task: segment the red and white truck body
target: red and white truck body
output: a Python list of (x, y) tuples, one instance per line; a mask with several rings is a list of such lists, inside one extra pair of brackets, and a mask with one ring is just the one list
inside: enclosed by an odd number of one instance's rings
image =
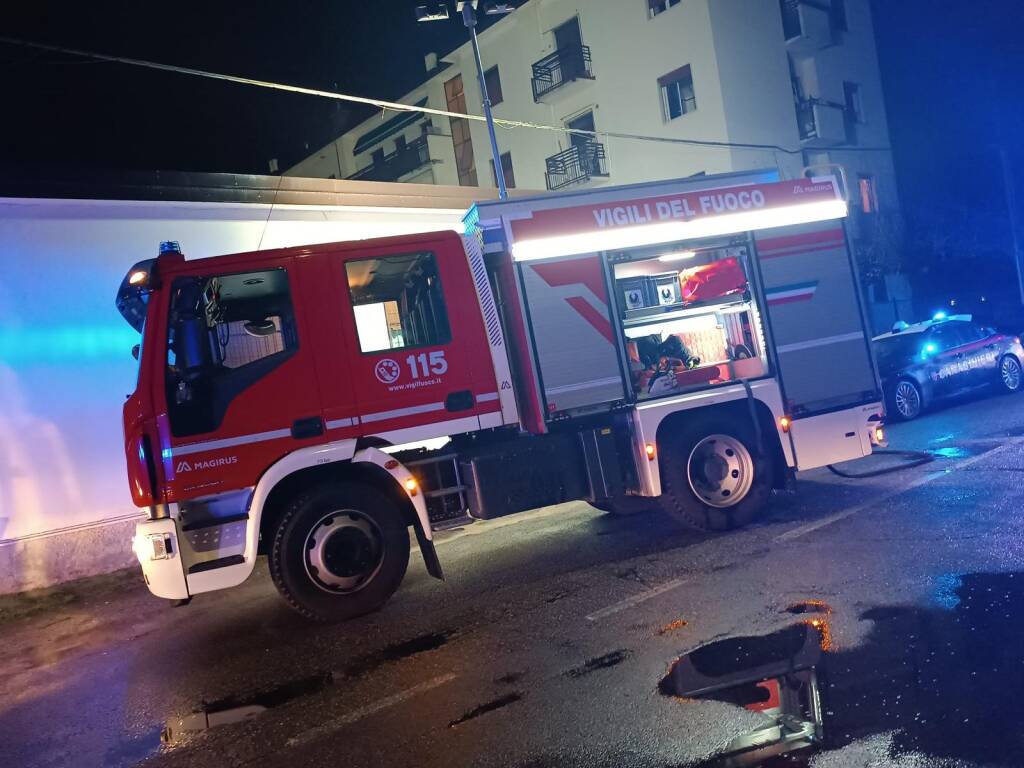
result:
[(768, 173), (699, 178), (478, 204), (466, 216), (466, 234), (436, 233), (189, 260), (173, 249), (132, 269), (122, 285), (117, 305), (142, 335), (139, 382), (124, 408), (128, 474), (135, 503), (149, 511), (133, 543), (152, 593), (176, 600), (239, 584), (251, 574), (257, 554), (268, 553), (275, 582), (295, 608), (315, 618), (342, 618), (377, 608), (399, 584), (407, 562), (411, 526), (431, 574), (441, 577), (431, 529), (439, 519), (467, 513), (482, 519), (578, 498), (613, 511), (648, 496), (683, 523), (722, 530), (752, 520), (773, 487), (782, 487), (793, 472), (865, 456), (881, 441), (882, 401), (859, 289), (844, 230), (845, 205), (832, 178), (780, 181)]

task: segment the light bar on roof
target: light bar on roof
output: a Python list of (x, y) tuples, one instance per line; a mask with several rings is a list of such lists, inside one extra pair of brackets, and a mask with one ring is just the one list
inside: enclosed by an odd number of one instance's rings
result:
[(845, 218), (848, 213), (846, 201), (835, 199), (767, 209), (725, 214), (686, 221), (677, 221), (587, 232), (574, 235), (562, 235), (517, 242), (511, 247), (515, 262), (659, 244), (669, 242), (718, 236), (768, 228), (810, 223)]

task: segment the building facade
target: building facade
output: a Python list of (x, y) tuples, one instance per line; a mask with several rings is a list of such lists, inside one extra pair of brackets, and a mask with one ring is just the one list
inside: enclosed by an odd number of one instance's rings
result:
[[(530, 128), (497, 129), (502, 164), (510, 186), (535, 190), (561, 190), (586, 185), (622, 184), (693, 175), (776, 168), (785, 179), (803, 175), (806, 167), (843, 166), (851, 199), (853, 236), (876, 251), (890, 221), (898, 221), (898, 203), (869, 0), (530, 0), (479, 35), (495, 117), (616, 134), (639, 134), (649, 138), (596, 137)], [(486, 126), (481, 122), (411, 113), (386, 113), (369, 119), (286, 171), (290, 175), (493, 187), (495, 183)], [(482, 114), (482, 99), (469, 43), (443, 57), (427, 56), (424, 82), (397, 101), (455, 112)]]

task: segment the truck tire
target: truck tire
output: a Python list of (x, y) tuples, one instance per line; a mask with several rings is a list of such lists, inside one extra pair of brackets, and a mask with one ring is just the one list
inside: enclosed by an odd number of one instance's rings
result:
[(774, 455), (770, 449), (759, 455), (751, 426), (732, 420), (715, 418), (697, 422), (669, 437), (660, 451), (660, 464), (662, 491), (659, 502), (663, 510), (676, 521), (700, 531), (726, 531), (747, 525), (761, 513), (770, 495), (774, 474)]
[(375, 611), (385, 603), (399, 586), (407, 570), (410, 548), (409, 533), (401, 512), (392, 501), (380, 492), (362, 484), (345, 482), (318, 486), (295, 497), (288, 505), (276, 530), (269, 554), (270, 573), (277, 589), (292, 608), (309, 619), (324, 622), (346, 620)]

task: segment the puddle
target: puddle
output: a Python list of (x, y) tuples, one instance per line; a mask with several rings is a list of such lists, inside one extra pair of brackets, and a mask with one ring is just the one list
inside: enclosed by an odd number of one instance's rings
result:
[(831, 646), (829, 607), (817, 600), (803, 601), (785, 609), (803, 622), (771, 635), (727, 639), (705, 645), (679, 658), (658, 685), (659, 692), (668, 696), (721, 701), (765, 717), (765, 725), (736, 739), (706, 766), (771, 765), (784, 758), (786, 766), (812, 759), (820, 765), (862, 765), (843, 761), (867, 743), (884, 744), (872, 765), (1020, 765), (1024, 747), (1024, 590), (1024, 572), (936, 574), (925, 605), (877, 605), (857, 616), (862, 625), (857, 645), (837, 650)]
[(978, 451), (958, 446), (950, 446), (946, 447), (927, 450), (927, 453), (937, 458), (944, 459), (957, 459), (968, 458), (972, 456), (977, 455)]
[(809, 614), (823, 614), (828, 615), (832, 613), (832, 609), (825, 601), (813, 599), (796, 603), (789, 606), (785, 609), (785, 612), (796, 615)]
[(317, 693), (331, 685), (334, 679), (330, 672), (287, 682), (244, 697), (228, 697), (202, 705), (200, 710), (180, 718), (174, 718), (168, 721), (161, 734), (163, 744), (174, 745), (190, 735), (216, 727), (241, 722), (257, 716), (269, 709), (280, 706), (295, 699)]
[(404, 641), (392, 644), (379, 651), (374, 652), (358, 658), (347, 664), (342, 669), (342, 676), (347, 677), (359, 677), (368, 673), (387, 663), (403, 660), (419, 654), (439, 649), (455, 636), (456, 632), (452, 630), (446, 630), (441, 632), (429, 633)]
[(726, 766), (761, 765), (766, 760), (817, 746), (823, 741), (825, 710), (821, 683), (823, 648), (827, 642), (822, 620), (816, 619), (766, 635), (730, 638), (710, 643), (679, 658), (658, 685), (660, 694), (679, 698), (721, 701), (760, 715), (760, 724), (732, 740), (717, 757), (714, 764)]
[(449, 728), (454, 728), (468, 721), (497, 710), (519, 701), (524, 697), (520, 692), (512, 692), (486, 703), (480, 705), (470, 710), (457, 719), (452, 721), (448, 725)]
[(340, 680), (362, 676), (385, 664), (409, 658), (419, 654), (435, 650), (445, 645), (456, 633), (449, 631), (430, 633), (392, 644), (376, 652), (357, 658), (336, 672), (324, 672), (313, 676), (291, 681), (244, 696), (231, 696), (203, 704), (198, 711), (168, 721), (161, 732), (160, 739), (164, 744), (174, 745), (194, 734), (220, 726), (242, 722), (258, 716), (269, 710), (297, 699), (319, 693)]
[(677, 619), (666, 624), (659, 629), (657, 633), (660, 636), (672, 633), (688, 625), (684, 619)]
[(624, 649), (620, 649), (609, 653), (599, 657), (593, 658), (587, 661), (581, 666), (571, 669), (564, 673), (564, 676), (575, 679), (583, 677), (596, 671), (613, 667), (619, 664), (625, 660), (631, 655), (629, 651)]

